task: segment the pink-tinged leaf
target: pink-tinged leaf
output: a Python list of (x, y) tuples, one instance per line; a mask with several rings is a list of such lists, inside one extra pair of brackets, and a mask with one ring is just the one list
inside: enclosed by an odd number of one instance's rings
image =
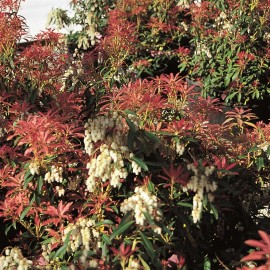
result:
[(60, 220), (59, 218), (52, 218), (48, 219), (42, 222), (42, 226), (45, 226), (52, 223), (56, 226), (59, 224)]
[(241, 259), (242, 262), (245, 261), (262, 260), (265, 259), (265, 252), (263, 251), (255, 251), (250, 254), (246, 256)]
[(61, 238), (59, 232), (56, 231), (52, 229), (49, 228), (45, 230), (48, 231), (49, 235), (55, 238), (56, 239), (60, 239)]
[(266, 243), (270, 250), (270, 239), (269, 235), (265, 232), (261, 230), (258, 231), (258, 232), (263, 241)]
[(229, 170), (235, 167), (237, 164), (235, 161), (234, 163), (232, 163), (226, 167), (226, 170)]
[(119, 253), (118, 249), (117, 249), (114, 247), (110, 247), (110, 248), (115, 255), (118, 255)]
[(52, 216), (57, 216), (58, 218), (59, 214), (58, 216), (59, 212), (58, 214), (58, 209), (53, 206), (50, 205), (46, 208), (48, 209), (43, 212)]
[(221, 162), (222, 168), (224, 168), (227, 162), (225, 157), (222, 157)]
[(27, 156), (32, 153), (33, 153), (34, 148), (33, 147), (29, 147), (29, 149), (28, 147), (24, 153), (25, 156)]
[(173, 254), (168, 260), (168, 265), (170, 268), (174, 266), (172, 265), (176, 265), (177, 266), (177, 270), (179, 266), (182, 270), (182, 268), (185, 264), (185, 257), (180, 254)]
[(53, 250), (59, 246), (60, 244), (60, 242), (55, 242), (57, 243), (53, 243), (51, 247), (51, 250)]
[(64, 207), (63, 202), (62, 200), (61, 200), (58, 206), (58, 209), (60, 213), (60, 215), (64, 217), (65, 216), (64, 214), (68, 211), (70, 207), (73, 203), (74, 202), (67, 203)]
[(249, 240), (245, 241), (246, 242), (244, 243), (248, 245), (254, 247), (258, 248), (256, 247), (263, 249), (263, 250), (266, 249), (266, 245), (261, 242), (262, 241), (254, 240)]
[(179, 262), (179, 259), (177, 255), (175, 254), (174, 254), (167, 260), (176, 264), (180, 263)]

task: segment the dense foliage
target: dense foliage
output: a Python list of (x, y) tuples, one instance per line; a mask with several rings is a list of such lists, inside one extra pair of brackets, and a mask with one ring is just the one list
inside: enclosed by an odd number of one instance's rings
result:
[[(2, 242), (2, 255), (0, 259), (0, 269), (265, 269), (269, 269), (270, 230), (269, 226), (270, 124), (260, 120), (248, 106), (253, 106), (256, 99), (269, 100), (269, 1), (192, 1), (143, 0), (101, 1), (97, 0), (71, 1), (75, 16), (71, 18), (62, 10), (55, 10), (49, 19), (60, 27), (75, 24), (81, 25), (81, 30), (66, 36), (48, 30), (37, 35), (34, 42), (24, 48), (19, 44), (27, 29), (24, 21), (17, 13), (20, 1), (6, 0), (0, 2), (0, 214), (7, 243)], [(262, 240), (246, 240), (257, 237), (257, 230)]]

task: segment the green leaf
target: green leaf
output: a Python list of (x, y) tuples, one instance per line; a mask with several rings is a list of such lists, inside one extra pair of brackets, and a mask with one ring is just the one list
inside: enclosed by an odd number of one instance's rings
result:
[(20, 221), (22, 221), (27, 214), (31, 208), (31, 206), (29, 206), (25, 208), (22, 212), (20, 216)]
[(147, 253), (151, 259), (153, 261), (155, 257), (155, 252), (153, 244), (149, 240), (140, 230), (139, 233), (141, 237), (143, 245)]
[(138, 255), (139, 258), (143, 266), (143, 269), (146, 270), (151, 270), (151, 268), (149, 266), (145, 261), (145, 259), (144, 261), (140, 255)]
[(109, 237), (108, 236), (108, 235), (103, 234), (102, 237), (102, 239), (106, 244), (111, 245), (112, 243)]
[(180, 70), (179, 71), (180, 73), (184, 71), (187, 65), (186, 63), (182, 63), (178, 66)]
[(47, 239), (43, 241), (42, 240), (42, 244), (46, 245), (52, 242), (53, 238), (54, 239), (56, 238), (52, 237)]
[(69, 231), (64, 242), (64, 245), (57, 250), (53, 255), (51, 259), (59, 258), (62, 259), (66, 252), (66, 250), (68, 246), (70, 236), (72, 232), (72, 231), (73, 230)]
[(202, 269), (207, 270), (211, 270), (211, 262), (210, 262), (208, 257), (206, 257), (204, 263), (204, 268)]
[(10, 60), (10, 66), (13, 70), (15, 67), (14, 62), (12, 58)]
[(148, 190), (152, 193), (156, 192), (155, 191), (155, 186), (153, 182), (151, 181), (149, 181), (148, 184)]
[(238, 92), (234, 92), (232, 93), (226, 97), (225, 102), (227, 102), (233, 99), (234, 97)]
[(148, 168), (146, 164), (143, 160), (139, 158), (134, 156), (133, 158), (132, 156), (132, 160), (136, 162), (140, 167), (146, 171), (148, 171)]
[[(14, 144), (12, 145), (16, 146), (22, 137), (20, 136), (19, 136), (14, 140)], [(17, 123), (13, 123), (15, 124)], [(17, 125), (15, 125), (15, 126), (16, 126)]]
[(226, 75), (224, 82), (226, 88), (229, 84), (231, 80), (231, 74), (227, 74), (227, 77)]
[(183, 202), (178, 202), (177, 205), (190, 208), (193, 208), (193, 205), (191, 203)]
[(24, 220), (23, 219), (29, 211), (32, 206), (34, 201), (35, 201), (35, 198), (34, 195), (30, 202), (29, 206), (24, 209), (20, 217), (20, 221)]
[(210, 209), (211, 207), (210, 213), (212, 213), (217, 221), (218, 219), (218, 211), (214, 205), (210, 203)]
[(238, 103), (240, 103), (242, 96), (241, 92), (238, 92), (237, 99)]
[(269, 157), (270, 155), (270, 147), (269, 145), (266, 151), (267, 156)]
[(109, 251), (106, 243), (102, 243), (102, 248), (101, 246), (102, 252), (102, 256), (103, 258), (107, 258), (108, 257), (108, 253)]
[(41, 192), (43, 184), (43, 178), (40, 176), (38, 179), (37, 184), (37, 188), (34, 194), (35, 200), (37, 204), (40, 204), (41, 196)]
[(31, 173), (30, 170), (25, 174), (24, 179), (24, 183), (23, 188), (26, 189), (26, 188), (31, 181), (32, 181), (34, 177)]
[(95, 224), (95, 227), (98, 227), (104, 225), (112, 225), (115, 223), (113, 221), (106, 219), (102, 221)]
[(157, 167), (165, 167), (166, 165), (166, 163), (165, 162), (153, 161), (145, 161), (145, 165), (146, 164), (150, 166)]
[(128, 131), (127, 141), (127, 145), (130, 151), (134, 150), (133, 149), (134, 141), (135, 137), (135, 133), (131, 130)]
[(264, 163), (264, 158), (262, 157), (257, 157), (255, 161), (257, 168), (259, 171), (265, 166)]
[(153, 265), (155, 266), (154, 269), (162, 269), (162, 266), (159, 260), (157, 260), (157, 258), (155, 250), (153, 245), (151, 241), (140, 231), (139, 233), (141, 237), (143, 245), (146, 251), (150, 258)]
[(136, 113), (133, 111), (129, 110), (125, 110), (123, 111), (127, 114), (130, 114), (136, 116)]
[(135, 125), (130, 119), (126, 118), (126, 121), (131, 131), (134, 133), (136, 132), (136, 126)]
[(109, 239), (112, 240), (117, 236), (121, 235), (127, 231), (134, 223), (133, 219), (132, 221), (126, 222), (121, 221), (121, 222), (118, 227), (114, 230)]
[(251, 148), (250, 148), (248, 152), (248, 153), (253, 152), (255, 152), (260, 150), (262, 149), (256, 146), (255, 146)]
[(37, 184), (38, 182), (37, 189), (38, 194), (41, 194), (41, 192), (43, 184), (43, 178), (41, 176), (38, 178), (38, 181)]
[(155, 223), (153, 219), (149, 213), (147, 212), (143, 212), (144, 215), (147, 221), (150, 225), (154, 225)]
[(240, 71), (238, 70), (237, 70), (232, 77), (232, 81), (234, 81), (238, 76)]
[(7, 236), (8, 233), (12, 227), (16, 230), (16, 221), (14, 221), (14, 222), (5, 228), (5, 235)]
[(155, 143), (159, 142), (159, 138), (154, 134), (150, 132), (146, 131), (144, 131), (144, 132), (146, 136), (151, 142)]
[(111, 209), (117, 214), (119, 214), (119, 212), (118, 208), (114, 205), (110, 207), (112, 208)]

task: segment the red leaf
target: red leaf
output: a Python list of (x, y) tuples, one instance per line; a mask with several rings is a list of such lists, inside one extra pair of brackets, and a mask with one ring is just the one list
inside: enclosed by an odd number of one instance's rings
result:
[(249, 240), (245, 241), (245, 245), (246, 244), (250, 246), (254, 247), (258, 248), (257, 247), (262, 249), (266, 249), (266, 245), (261, 242), (262, 241), (254, 240)]
[(261, 260), (265, 259), (265, 252), (263, 251), (255, 251), (250, 254), (242, 258), (241, 261), (246, 261)]
[(266, 243), (269, 248), (270, 248), (270, 239), (269, 235), (265, 232), (261, 230), (258, 231), (258, 232), (263, 241)]

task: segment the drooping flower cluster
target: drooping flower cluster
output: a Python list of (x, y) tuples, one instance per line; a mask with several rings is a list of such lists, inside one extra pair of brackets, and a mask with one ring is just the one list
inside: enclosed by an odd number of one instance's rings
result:
[(182, 142), (178, 141), (176, 143), (176, 153), (180, 156), (182, 156), (185, 150), (185, 146)]
[[(112, 117), (108, 115), (103, 115), (98, 117), (94, 119), (89, 119), (87, 123), (85, 125), (85, 136), (84, 141), (86, 153), (90, 154), (91, 156), (94, 152), (94, 143), (105, 140), (106, 138), (108, 141), (107, 134), (108, 130), (115, 128), (113, 127), (118, 127), (119, 132), (117, 135), (121, 132), (122, 128), (121, 118), (120, 117), (119, 118), (117, 113), (113, 113)], [(118, 139), (118, 135), (117, 137), (116, 134), (110, 134), (115, 137), (114, 138), (114, 139)]]
[(200, 220), (203, 208), (203, 200), (205, 192), (207, 193), (208, 199), (211, 203), (212, 202), (214, 198), (213, 194), (216, 189), (217, 189), (217, 185), (215, 181), (209, 181), (209, 176), (211, 176), (216, 168), (214, 166), (204, 167), (204, 171), (200, 170), (193, 164), (188, 164), (187, 169), (193, 171), (194, 175), (191, 178), (187, 185), (187, 186), (182, 187), (184, 191), (191, 190), (195, 192), (197, 192), (196, 193), (193, 198), (193, 208), (192, 212), (193, 222), (196, 223)]
[(198, 43), (195, 51), (195, 55), (206, 55), (208, 59), (212, 58), (212, 55), (209, 49), (206, 45), (202, 43)]
[(87, 184), (87, 188), (89, 192), (93, 192), (95, 188), (96, 179), (101, 179), (102, 182), (105, 182), (109, 180), (112, 187), (119, 187), (121, 183), (121, 179), (126, 178), (128, 174), (126, 169), (124, 165), (123, 155), (128, 151), (121, 151), (122, 149), (114, 142), (115, 149), (111, 148), (111, 150), (107, 144), (102, 144), (99, 149), (100, 153), (96, 158), (92, 158), (90, 162), (86, 165), (89, 173), (89, 176), (86, 183)]
[[(163, 215), (162, 211), (160, 208), (160, 204), (157, 197), (154, 195), (150, 194), (146, 187), (136, 187), (135, 190), (135, 194), (130, 197), (127, 199), (121, 204), (120, 211), (125, 214), (130, 211), (132, 211), (135, 219), (136, 224), (143, 226), (147, 226), (147, 221), (145, 216), (144, 213), (148, 213), (153, 220), (160, 221)], [(155, 226), (154, 230), (158, 233), (160, 233), (160, 228)]]
[(4, 137), (5, 133), (5, 131), (1, 126), (0, 128), (0, 138)]
[(73, 56), (71, 64), (65, 71), (61, 78), (62, 86), (61, 85), (60, 91), (64, 91), (70, 87), (75, 87), (78, 82), (80, 81), (80, 77), (83, 73), (83, 67), (82, 60), (84, 56), (84, 54), (80, 54), (77, 48), (76, 48), (73, 54)]
[(81, 249), (81, 250), (85, 250), (89, 251), (90, 249), (93, 250), (100, 248), (100, 235), (99, 231), (95, 228), (95, 220), (88, 218), (81, 218), (75, 223), (70, 223), (64, 230), (64, 234), (62, 238), (63, 242), (65, 241), (69, 234), (69, 238), (67, 252), (69, 253), (73, 253)]
[(43, 259), (48, 263), (50, 262), (50, 256), (52, 252), (53, 248), (54, 250), (54, 245), (56, 245), (58, 241), (59, 240), (55, 238), (53, 237), (51, 238), (49, 243), (43, 244), (41, 246), (42, 252), (41, 254)]
[(225, 31), (233, 32), (232, 31), (233, 25), (231, 21), (232, 20), (228, 20), (228, 17), (226, 13), (222, 12), (221, 12), (219, 16), (215, 19), (215, 22), (214, 27), (218, 27)]
[(266, 153), (269, 160), (270, 160), (269, 150), (270, 144), (269, 142), (265, 141), (265, 142), (257, 146)]
[[(94, 192), (96, 185), (96, 181), (100, 179), (103, 182), (109, 181), (112, 187), (119, 187), (121, 184), (121, 180), (127, 177), (128, 173), (123, 160), (130, 159), (134, 156), (129, 150), (127, 146), (127, 137), (124, 128), (123, 117), (114, 112), (112, 115), (103, 115), (93, 119), (89, 119), (85, 126), (85, 136), (84, 141), (86, 153), (88, 153), (91, 157), (90, 161), (87, 166), (89, 176), (86, 182), (88, 192)], [(138, 174), (140, 170), (133, 161), (132, 166), (134, 174)]]
[(39, 164), (35, 162), (31, 162), (29, 165), (29, 169), (31, 174), (33, 175), (37, 174), (38, 175), (40, 171), (40, 169)]
[(51, 171), (46, 173), (45, 176), (44, 180), (49, 183), (56, 182), (61, 183), (63, 182), (63, 178), (62, 174), (63, 172), (63, 168), (61, 167), (57, 167), (54, 165), (52, 165), (51, 170)]
[[(79, 258), (80, 264), (83, 270), (84, 269), (96, 269), (100, 268), (98, 266), (98, 261), (95, 259), (90, 259), (89, 261), (88, 253), (87, 255), (88, 251), (89, 250), (83, 250), (82, 254)], [(70, 270), (76, 270), (75, 264), (74, 266), (73, 264), (70, 268)]]
[(34, 263), (30, 260), (27, 260), (22, 254), (21, 250), (19, 248), (15, 247), (10, 249), (9, 248), (5, 249), (5, 255), (0, 256), (0, 270), (11, 270), (9, 269), (25, 270), (32, 269), (32, 264)]

